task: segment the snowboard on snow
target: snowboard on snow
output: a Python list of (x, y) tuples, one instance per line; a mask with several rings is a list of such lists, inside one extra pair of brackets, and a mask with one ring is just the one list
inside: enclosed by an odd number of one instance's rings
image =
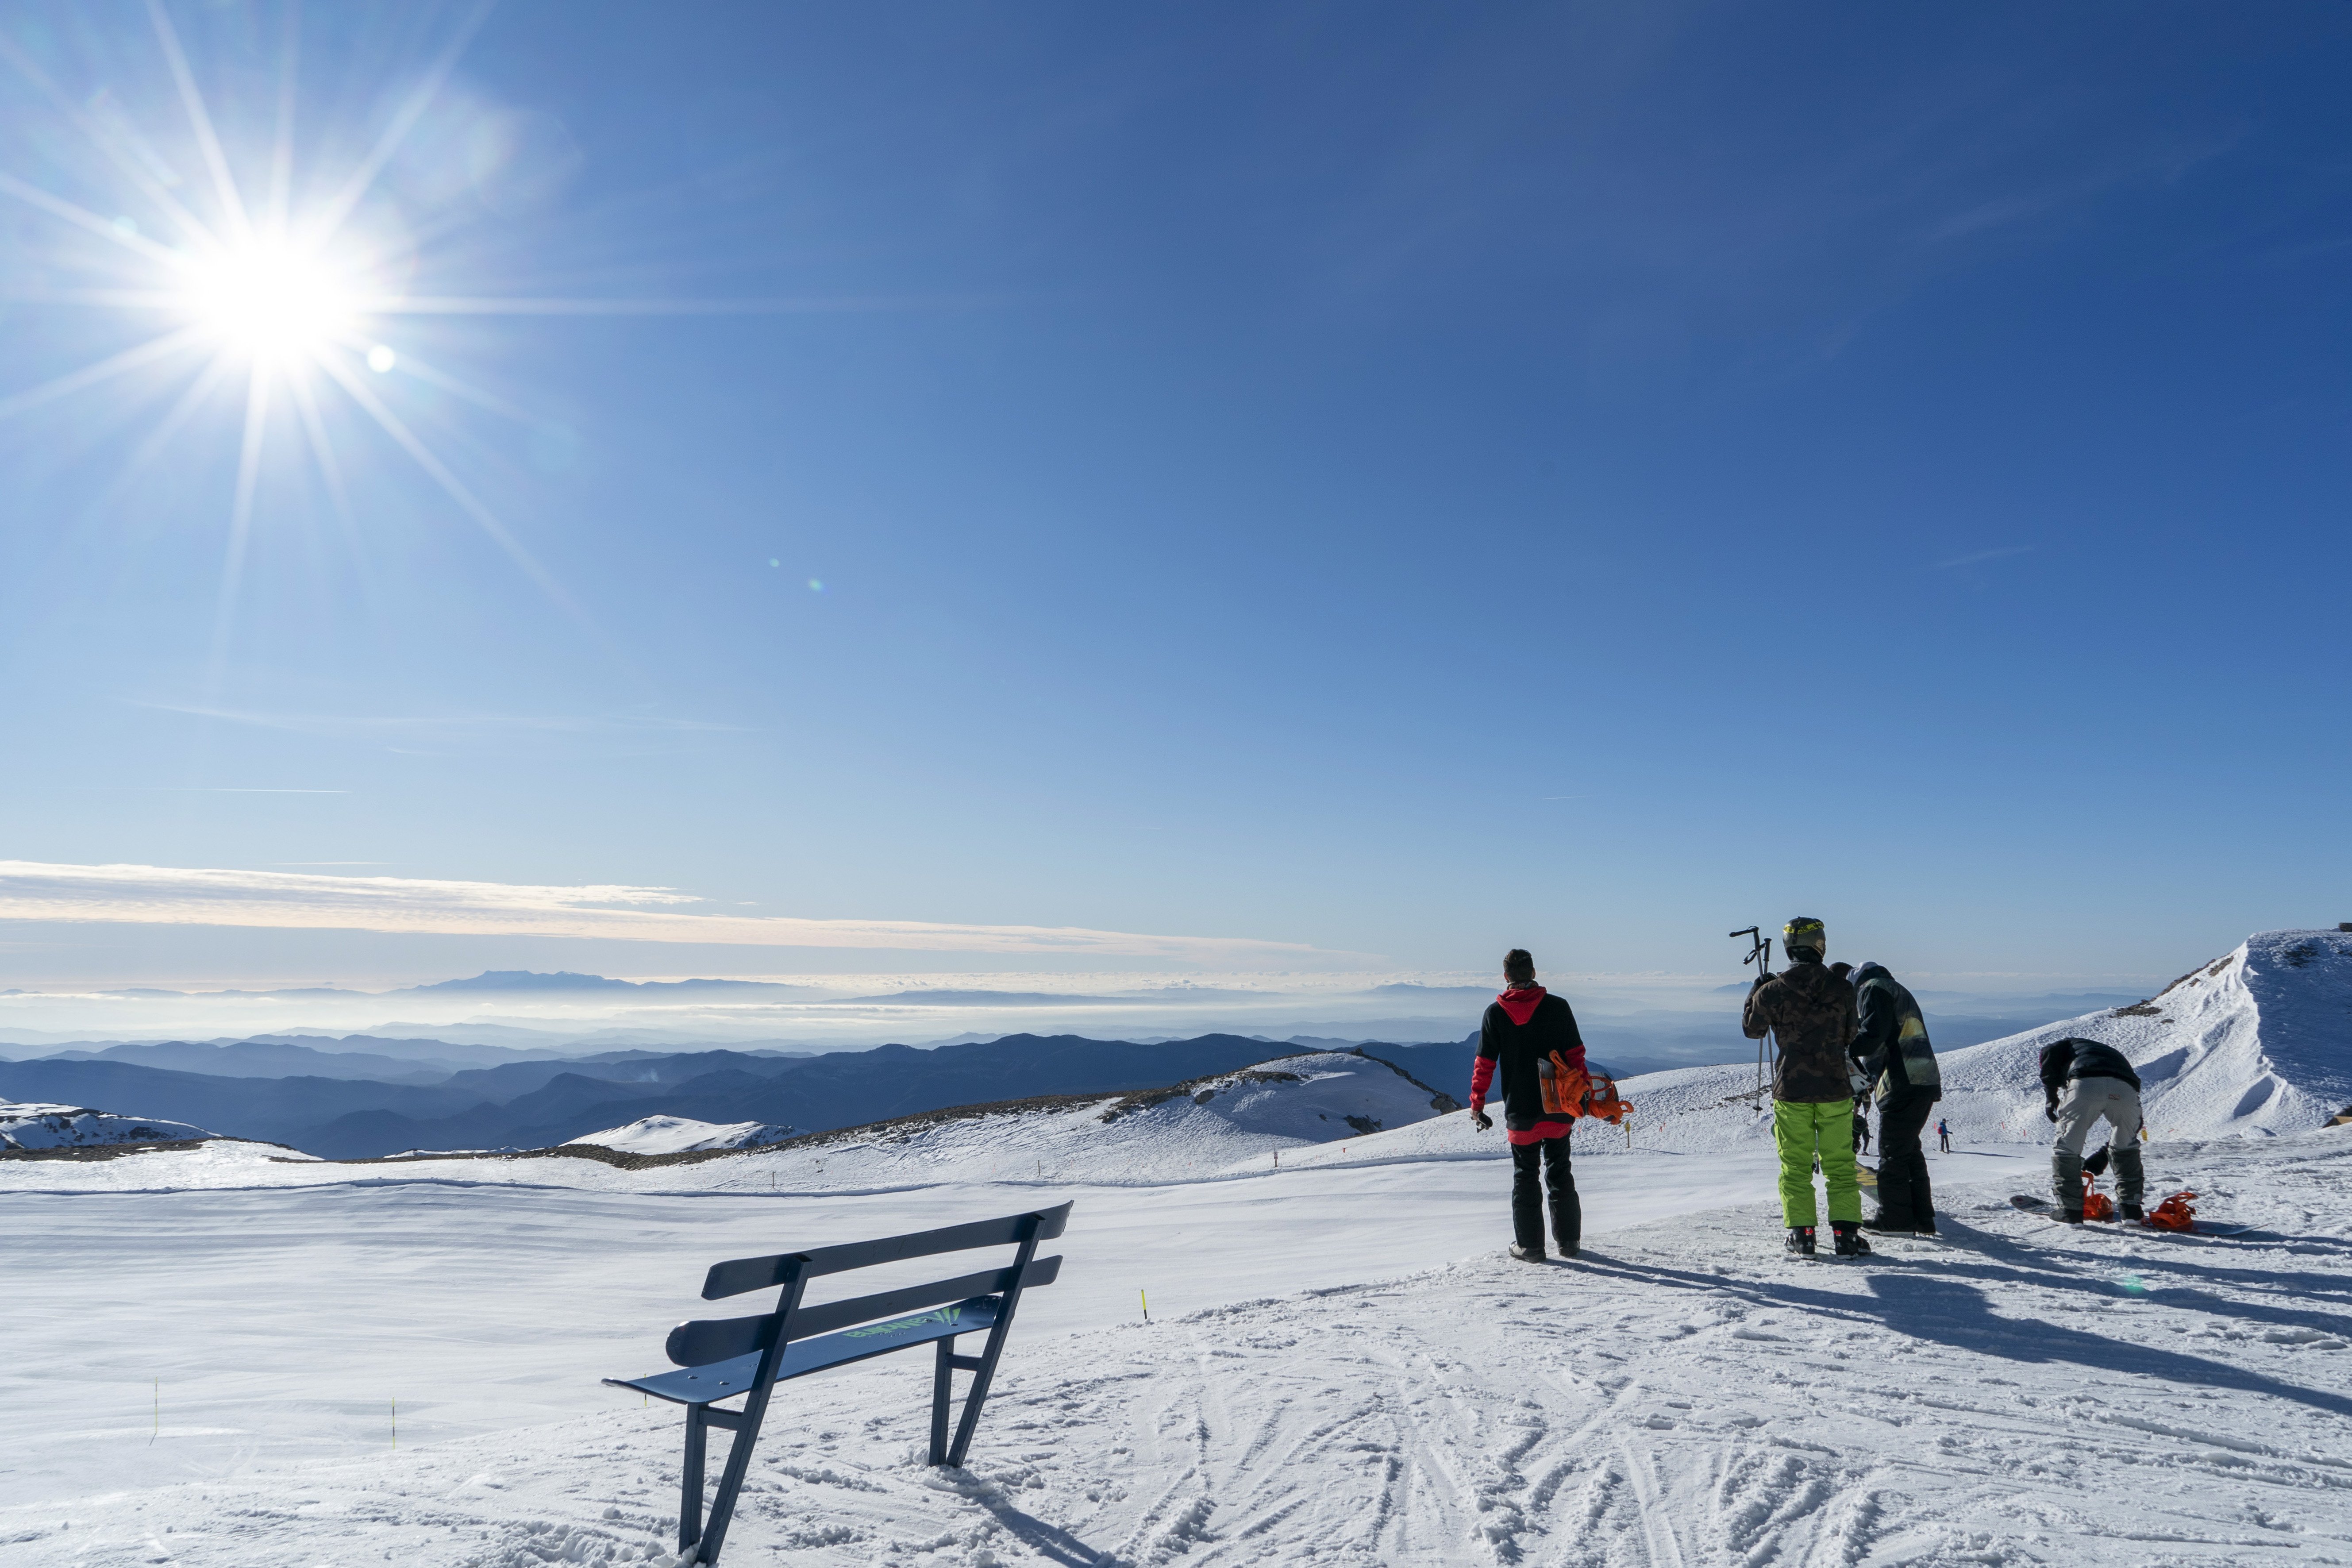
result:
[[(2254, 1227), (2248, 1226), (2231, 1226), (2216, 1225), (2201, 1220), (2196, 1221), (2193, 1229), (2188, 1232), (2173, 1231), (2124, 1220), (2084, 1221), (2084, 1227), (2098, 1226), (2128, 1226), (2132, 1229), (2152, 1235), (2179, 1235), (2184, 1234), (2220, 1237), (2238, 1236)], [(2021, 1211), (2039, 1214), (2055, 1223), (2066, 1223), (2058, 1219), (2058, 1211), (2052, 1200), (2026, 1194), (2014, 1194), (2009, 1200), (2012, 1205)]]

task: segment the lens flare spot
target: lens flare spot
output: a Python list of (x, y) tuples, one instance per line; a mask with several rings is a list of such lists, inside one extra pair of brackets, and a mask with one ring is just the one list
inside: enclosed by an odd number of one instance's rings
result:
[(775, 558), (771, 558), (767, 563), (772, 568), (780, 568), (781, 563), (779, 559)]
[(812, 593), (823, 594), (826, 592), (825, 584), (820, 580), (812, 578), (807, 581), (807, 587)]
[(391, 372), (398, 363), (398, 357), (394, 351), (386, 345), (378, 342), (370, 348), (366, 356), (366, 362), (371, 371), (380, 374)]

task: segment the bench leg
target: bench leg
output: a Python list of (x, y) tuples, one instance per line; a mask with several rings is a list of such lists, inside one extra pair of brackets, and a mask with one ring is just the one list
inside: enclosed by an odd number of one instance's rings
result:
[(723, 1545), (739, 1496), (747, 1477), (750, 1459), (761, 1432), (772, 1384), (754, 1387), (733, 1431), (730, 1453), (712, 1499), (709, 1518), (698, 1562), (715, 1564)]
[(937, 1342), (937, 1350), (929, 1462), (933, 1467), (944, 1465), (948, 1449), (949, 1419), (952, 1392), (953, 1336)]
[(687, 1425), (678, 1530), (678, 1546), (681, 1552), (698, 1544), (702, 1535), (702, 1500), (709, 1426), (703, 1405), (687, 1405)]

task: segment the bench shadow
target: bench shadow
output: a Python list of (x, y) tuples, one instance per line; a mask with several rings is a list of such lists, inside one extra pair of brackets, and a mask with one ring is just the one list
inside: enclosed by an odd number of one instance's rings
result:
[[(967, 1500), (986, 1510), (1007, 1531), (1035, 1553), (1072, 1568), (1090, 1568), (1108, 1560), (1109, 1553), (1097, 1551), (1066, 1531), (1030, 1515), (1004, 1500), (1000, 1488), (982, 1487), (963, 1493)], [(950, 1471), (950, 1475), (970, 1475), (970, 1471)]]
[[(1739, 1296), (1758, 1302), (1846, 1321), (1874, 1322), (1894, 1331), (2020, 1365), (2069, 1364), (2098, 1372), (2117, 1372), (2154, 1377), (2179, 1384), (2236, 1390), (2295, 1403), (2338, 1417), (2352, 1416), (2352, 1396), (2296, 1385), (2234, 1365), (2049, 1322), (2003, 1318), (1993, 1312), (1987, 1290), (1942, 1270), (1933, 1273), (1883, 1268), (1870, 1276), (1871, 1295), (1863, 1297), (1764, 1280), (1743, 1280), (1652, 1265), (1617, 1263), (1603, 1270), (1671, 1288)], [(2099, 1300), (2112, 1303), (2116, 1298), (2101, 1290)], [(2009, 1271), (2010, 1282), (2030, 1282)]]

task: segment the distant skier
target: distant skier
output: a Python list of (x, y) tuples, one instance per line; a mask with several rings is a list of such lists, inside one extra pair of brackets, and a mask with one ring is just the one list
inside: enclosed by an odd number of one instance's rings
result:
[(2144, 1170), (2138, 1139), (2142, 1130), (2141, 1082), (2127, 1058), (2114, 1047), (2086, 1039), (2068, 1037), (2042, 1047), (2039, 1076), (2046, 1096), (2045, 1114), (2059, 1129), (2053, 1153), (2053, 1190), (2063, 1222), (2083, 1222), (2084, 1145), (2093, 1123), (2104, 1118), (2111, 1128), (2107, 1150), (2116, 1183), (2119, 1214), (2126, 1222), (2143, 1219)]
[(1951, 1152), (1950, 1131), (1947, 1120), (1939, 1118), (1937, 1126), (1937, 1130), (1939, 1140), (1939, 1152)]
[(1544, 1262), (1543, 1204), (1549, 1198), (1553, 1238), (1562, 1257), (1575, 1258), (1580, 1251), (1580, 1204), (1570, 1168), (1569, 1138), (1574, 1113), (1547, 1107), (1548, 1091), (1553, 1107), (1582, 1098), (1586, 1052), (1569, 1003), (1536, 984), (1534, 961), (1526, 950), (1513, 949), (1503, 961), (1507, 987), (1484, 1013), (1469, 1102), (1473, 1120), (1482, 1132), (1494, 1125), (1484, 1107), (1498, 1070), (1502, 1080), (1506, 1130), (1513, 1158), (1512, 1213), (1515, 1239), (1509, 1254), (1521, 1261)]
[(1781, 974), (1759, 977), (1743, 1007), (1743, 1032), (1753, 1040), (1772, 1033), (1779, 1043), (1773, 1081), (1775, 1137), (1788, 1251), (1805, 1256), (1814, 1255), (1817, 1210), (1811, 1173), (1817, 1158), (1824, 1178), (1837, 1255), (1865, 1256), (1872, 1249), (1859, 1232), (1861, 1210), (1851, 1126), (1854, 1089), (1848, 1052), (1857, 1025), (1854, 988), (1824, 966), (1825, 931), (1821, 921), (1799, 916), (1783, 926), (1783, 944), (1792, 963)]
[(1878, 1213), (1865, 1227), (1885, 1233), (1933, 1235), (1937, 1232), (1929, 1178), (1919, 1137), (1933, 1105), (1940, 1099), (1940, 1076), (1921, 1013), (1914, 997), (1884, 966), (1866, 961), (1853, 971), (1858, 1010), (1857, 1034), (1852, 1050), (1879, 1110)]

